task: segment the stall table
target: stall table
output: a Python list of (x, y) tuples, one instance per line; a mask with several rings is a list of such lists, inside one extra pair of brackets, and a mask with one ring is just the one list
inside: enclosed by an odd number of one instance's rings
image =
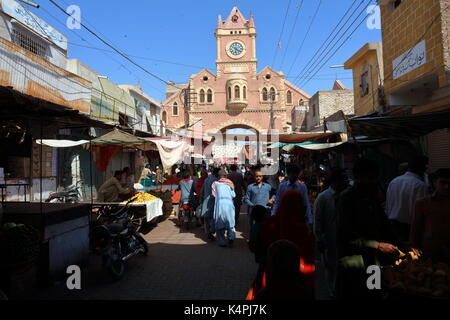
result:
[(46, 282), (61, 279), (65, 277), (67, 267), (71, 265), (77, 265), (81, 266), (86, 264), (89, 256), (89, 224), (90, 204), (44, 203), (28, 203), (6, 202), (2, 204), (3, 208), (3, 223), (11, 222), (30, 225), (40, 231), (42, 241), (40, 258), (39, 259), (39, 272), (38, 276), (41, 280)]
[[(146, 222), (150, 222), (154, 220), (158, 217), (163, 215), (162, 210), (163, 201), (159, 198), (152, 201), (147, 202), (143, 203), (130, 203), (129, 206), (136, 210), (136, 214), (137, 218), (145, 218)], [(126, 205), (126, 202), (119, 203), (117, 202), (95, 202), (91, 204), (93, 209), (98, 209), (102, 208), (106, 206), (117, 207), (118, 210)]]

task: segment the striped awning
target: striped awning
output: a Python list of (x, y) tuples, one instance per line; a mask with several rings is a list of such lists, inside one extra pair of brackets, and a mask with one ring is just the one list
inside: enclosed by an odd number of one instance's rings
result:
[(354, 136), (366, 136), (370, 138), (390, 138), (409, 139), (426, 135), (436, 130), (450, 127), (450, 111), (444, 111), (446, 112), (441, 112), (418, 114), (398, 116), (374, 117), (360, 117), (349, 120), (349, 124), (352, 130), (351, 134)]

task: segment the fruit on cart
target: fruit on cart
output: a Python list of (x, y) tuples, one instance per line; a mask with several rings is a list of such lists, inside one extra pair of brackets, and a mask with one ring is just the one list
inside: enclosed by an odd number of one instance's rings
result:
[(425, 261), (421, 261), (409, 252), (410, 259), (404, 260), (398, 265), (391, 269), (387, 269), (384, 273), (384, 277), (387, 282), (388, 286), (392, 289), (398, 290), (406, 293), (437, 297), (450, 297), (450, 266), (444, 263), (436, 263), (429, 259)]
[(413, 251), (410, 251), (409, 254), (413, 261), (414, 260), (418, 260), (419, 259), (419, 255), (418, 257)]
[(169, 217), (172, 213), (173, 209), (172, 198), (172, 192), (169, 190), (151, 190), (150, 193), (154, 196), (160, 198), (163, 202), (163, 209), (162, 207), (164, 219), (165, 218)]
[(152, 201), (157, 199), (157, 197), (145, 192), (140, 192), (128, 200), (129, 201), (133, 200), (133, 203), (144, 203)]

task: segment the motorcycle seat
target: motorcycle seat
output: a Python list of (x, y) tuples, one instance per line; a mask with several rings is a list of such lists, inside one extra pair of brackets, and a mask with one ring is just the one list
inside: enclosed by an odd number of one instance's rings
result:
[(113, 224), (110, 224), (105, 226), (109, 231), (110, 233), (114, 235), (119, 234), (127, 228), (122, 224), (116, 223)]

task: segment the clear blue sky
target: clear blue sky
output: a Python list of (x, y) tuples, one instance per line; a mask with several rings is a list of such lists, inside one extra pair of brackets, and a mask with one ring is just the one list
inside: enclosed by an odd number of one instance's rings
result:
[[(55, 0), (65, 8), (72, 4), (81, 6), (82, 22), (91, 27), (112, 44), (128, 54), (146, 58), (132, 58), (137, 62), (162, 78), (180, 83), (187, 81), (188, 77), (205, 67), (215, 72), (216, 43), (214, 35), (218, 14), (226, 18), (234, 5), (238, 6), (247, 19), (252, 10), (257, 28), (257, 47), (258, 71), (268, 65), (285, 73), (288, 77), (297, 76), (350, 6), (354, 0), (323, 0), (315, 20), (311, 26), (311, 22), (320, 0), (304, 0), (301, 8), (297, 7), (303, 0), (292, 0), (281, 39), (281, 50), (277, 46), (289, 0), (204, 0), (182, 1), (129, 0), (125, 1), (97, 0)], [(149, 76), (116, 54), (78, 46), (79, 44), (109, 50), (106, 46), (92, 36), (85, 30), (70, 30), (65, 26), (66, 16), (47, 0), (35, 0), (42, 7), (33, 11), (69, 38), (69, 57), (79, 59), (98, 72), (110, 78), (114, 83), (121, 84), (127, 83), (136, 84), (140, 83), (148, 94), (159, 100), (164, 100), (165, 84)], [(351, 72), (343, 69), (329, 69), (330, 65), (341, 65), (355, 52), (367, 42), (382, 40), (380, 30), (368, 30), (365, 21), (351, 38), (314, 78), (301, 88), (312, 95), (319, 90), (330, 90), (337, 75), (347, 87), (352, 88)], [(295, 65), (294, 59), (310, 26), (310, 30)], [(148, 59), (163, 60), (191, 66), (183, 66), (154, 61)], [(288, 42), (299, 9), (299, 17), (290, 42)], [(273, 65), (276, 49), (278, 51)]]

